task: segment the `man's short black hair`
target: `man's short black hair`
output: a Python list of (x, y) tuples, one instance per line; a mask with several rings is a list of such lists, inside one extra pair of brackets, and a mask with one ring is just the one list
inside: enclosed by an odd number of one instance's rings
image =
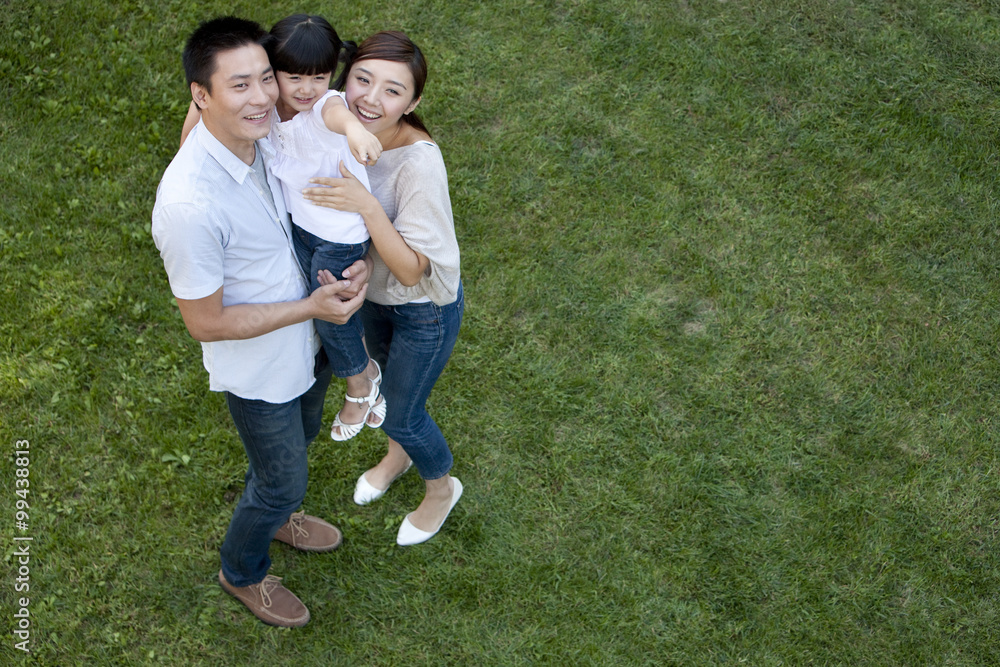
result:
[(266, 47), (270, 36), (260, 25), (255, 22), (230, 16), (226, 16), (204, 22), (194, 31), (187, 41), (183, 54), (183, 63), (188, 84), (198, 83), (211, 93), (211, 77), (216, 69), (216, 58), (218, 53), (254, 44)]

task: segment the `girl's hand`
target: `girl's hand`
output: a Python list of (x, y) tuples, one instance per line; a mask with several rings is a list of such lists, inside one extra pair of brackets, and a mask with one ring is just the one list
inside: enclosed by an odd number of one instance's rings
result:
[(339, 165), (342, 178), (318, 177), (309, 179), (309, 183), (314, 183), (325, 187), (306, 188), (302, 190), (303, 197), (316, 205), (348, 212), (363, 213), (365, 207), (373, 205), (380, 206), (373, 196), (347, 168), (342, 160)]
[(380, 156), (382, 151), (382, 147), (380, 141), (359, 123), (348, 126), (346, 134), (350, 149), (355, 158), (359, 163), (367, 166), (371, 166), (375, 164)]

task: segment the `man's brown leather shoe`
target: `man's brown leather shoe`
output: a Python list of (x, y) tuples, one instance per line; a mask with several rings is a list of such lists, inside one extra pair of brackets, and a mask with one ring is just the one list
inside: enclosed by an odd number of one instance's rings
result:
[(280, 578), (269, 574), (260, 583), (242, 587), (233, 587), (225, 578), (221, 569), (219, 575), (219, 582), (222, 588), (241, 602), (259, 619), (269, 625), (280, 627), (300, 627), (309, 622), (310, 616), (308, 609), (292, 592), (280, 584)]
[(303, 512), (296, 512), (291, 515), (288, 521), (275, 534), (274, 539), (286, 543), (299, 550), (313, 552), (325, 552), (335, 550), (342, 542), (342, 534), (338, 529), (329, 523), (315, 516), (307, 515)]

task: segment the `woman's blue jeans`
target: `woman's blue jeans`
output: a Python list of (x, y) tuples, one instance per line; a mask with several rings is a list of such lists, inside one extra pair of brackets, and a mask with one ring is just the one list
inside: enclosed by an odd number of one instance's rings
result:
[(464, 310), (464, 293), (460, 284), (456, 301), (442, 307), (432, 302), (387, 306), (366, 301), (361, 310), (367, 346), (372, 357), (383, 366), (383, 379), (381, 389), (388, 406), (386, 418), (382, 426), (387, 435), (400, 444), (425, 480), (437, 479), (448, 473), (453, 463), (452, 454), (441, 431), (425, 407), (427, 398), (449, 359), (457, 338)]
[(305, 496), (308, 476), (307, 448), (320, 431), (324, 399), (332, 370), (322, 350), (316, 358), (316, 381), (307, 392), (290, 402), (279, 404), (241, 398), (229, 392), (225, 394), (230, 412), (244, 446), (249, 463), (245, 479), (245, 488), (232, 517), (221, 551), (222, 570), (227, 581), (236, 588), (259, 583), (267, 575), (271, 562), (267, 551), (275, 534), (301, 504)]

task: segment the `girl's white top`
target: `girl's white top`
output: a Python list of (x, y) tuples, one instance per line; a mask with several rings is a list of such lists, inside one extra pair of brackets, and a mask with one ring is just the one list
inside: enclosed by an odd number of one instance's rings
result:
[(342, 159), (348, 170), (370, 191), (370, 186), (365, 167), (356, 161), (350, 151), (347, 138), (328, 129), (325, 124), (322, 115), (325, 103), (347, 105), (343, 93), (330, 89), (309, 111), (301, 112), (286, 122), (275, 121), (272, 125), (269, 138), (276, 151), (276, 157), (271, 166), (272, 173), (280, 180), (285, 203), (294, 223), (309, 232), (327, 241), (349, 244), (364, 242), (370, 238), (367, 228), (359, 213), (339, 211), (314, 205), (302, 197), (301, 190), (307, 187), (320, 187), (307, 181), (314, 177), (341, 177), (339, 164)]

